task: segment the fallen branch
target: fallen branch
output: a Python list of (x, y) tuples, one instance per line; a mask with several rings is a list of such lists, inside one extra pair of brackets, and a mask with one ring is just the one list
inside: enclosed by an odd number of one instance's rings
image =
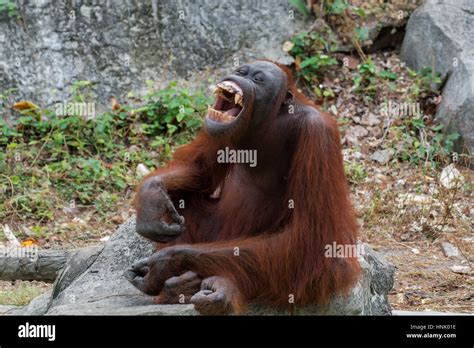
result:
[(28, 255), (22, 254), (22, 248), (10, 248), (0, 247), (0, 280), (35, 280), (49, 282), (53, 282), (61, 269), (63, 268), (71, 255), (78, 250), (75, 249), (65, 250), (36, 250)]

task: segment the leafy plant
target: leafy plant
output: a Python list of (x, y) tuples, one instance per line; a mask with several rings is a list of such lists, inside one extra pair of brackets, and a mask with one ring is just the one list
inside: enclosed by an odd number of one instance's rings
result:
[(429, 126), (425, 124), (425, 120), (421, 117), (414, 117), (412, 118), (407, 118), (403, 124), (399, 126), (400, 136), (403, 146), (399, 154), (401, 159), (415, 165), (421, 163), (430, 164), (436, 168), (437, 163), (449, 158), (453, 151), (455, 142), (460, 136), (458, 132), (446, 133), (442, 124), (437, 124)]
[(354, 77), (354, 87), (356, 91), (361, 91), (369, 95), (369, 96), (375, 94), (376, 88), (376, 68), (374, 63), (372, 59), (368, 58), (366, 62), (358, 65), (357, 69), (357, 73)]
[(341, 14), (347, 9), (350, 7), (349, 3), (345, 0), (333, 0), (329, 1), (326, 1), (325, 4), (326, 9), (329, 14)]
[(415, 80), (411, 88), (411, 92), (416, 98), (420, 93), (424, 91), (428, 92), (433, 90), (433, 87), (442, 83), (441, 76), (440, 72), (434, 72), (431, 67), (425, 67), (417, 71), (409, 69), (409, 75)]
[(309, 15), (309, 12), (306, 6), (306, 1), (302, 0), (289, 0), (289, 3), (303, 15), (306, 17)]
[(291, 41), (294, 45), (290, 52), (294, 57), (300, 57), (301, 61), (318, 53), (331, 52), (331, 44), (326, 41), (319, 33), (315, 32), (308, 32), (304, 31), (292, 37)]
[(322, 55), (317, 55), (306, 59), (301, 62), (300, 66), (301, 70), (300, 73), (303, 78), (308, 81), (316, 80), (318, 76), (320, 71), (325, 67), (338, 64), (336, 59), (324, 54), (320, 54)]
[(369, 31), (367, 27), (361, 27), (355, 29), (356, 37), (358, 40), (362, 42), (367, 40), (369, 36)]
[(364, 181), (367, 176), (367, 174), (363, 165), (359, 163), (347, 162), (349, 163), (344, 163), (344, 168), (346, 176), (351, 183), (359, 183)]
[(397, 80), (397, 75), (391, 71), (382, 69), (378, 73), (375, 64), (370, 57), (363, 63), (358, 65), (357, 72), (353, 78), (354, 82), (354, 87), (356, 91), (362, 92), (366, 94), (370, 97), (374, 95), (377, 89), (377, 83), (379, 79), (390, 80)]
[(383, 78), (381, 79), (391, 80), (395, 80), (397, 79), (397, 75), (391, 71), (389, 70), (382, 69), (379, 73), (379, 77)]
[(17, 6), (15, 2), (10, 0), (0, 0), (0, 13), (5, 12), (7, 12), (8, 16), (11, 17), (18, 17), (19, 15), (18, 7)]
[(80, 80), (78, 81), (74, 81), (70, 89), (70, 92), (73, 97), (73, 101), (76, 102), (86, 102), (87, 100), (91, 100), (93, 97), (93, 92), (92, 90), (93, 86), (92, 82), (91, 82), (87, 80)]
[[(201, 125), (201, 117), (205, 112), (210, 101), (201, 91), (190, 92), (172, 82), (168, 87), (157, 91), (150, 91), (143, 99), (139, 107), (125, 103), (119, 110), (107, 112), (90, 119), (74, 114), (58, 115), (54, 110), (38, 109), (39, 117), (20, 113), (7, 123), (5, 117), (0, 117), (0, 220), (12, 215), (36, 219), (40, 221), (53, 219), (58, 206), (64, 206), (73, 201), (95, 206), (98, 212), (112, 211), (119, 195), (123, 194), (125, 189), (134, 185), (136, 180), (133, 169), (141, 162), (150, 168), (156, 165), (156, 161), (165, 161), (174, 147), (188, 141)], [(71, 102), (84, 102), (90, 99), (92, 84), (86, 81), (77, 81), (71, 86)]]
[(330, 51), (330, 46), (322, 36), (315, 32), (307, 33), (309, 32), (302, 32), (292, 38), (293, 47), (290, 52), (299, 62), (299, 75), (309, 82), (317, 82), (321, 76), (320, 76), (326, 67), (338, 64), (337, 60), (326, 53)]

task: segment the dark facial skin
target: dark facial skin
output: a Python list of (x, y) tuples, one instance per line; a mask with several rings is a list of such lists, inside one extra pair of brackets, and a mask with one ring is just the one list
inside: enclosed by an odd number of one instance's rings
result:
[(275, 115), (285, 96), (288, 82), (286, 75), (278, 66), (270, 62), (263, 61), (259, 61), (254, 63), (240, 66), (232, 73), (223, 78), (218, 82), (229, 81), (235, 82), (242, 89), (244, 98), (243, 109), (233, 122), (229, 123), (219, 123), (214, 121), (207, 116), (205, 120), (205, 127), (208, 133), (212, 136), (231, 136), (237, 134), (239, 136), (244, 132), (247, 136), (249, 131), (256, 128), (271, 115)]

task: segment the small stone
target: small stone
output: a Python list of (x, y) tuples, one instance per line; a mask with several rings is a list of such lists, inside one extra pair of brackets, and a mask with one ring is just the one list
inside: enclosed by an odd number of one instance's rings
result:
[(396, 181), (395, 186), (401, 188), (402, 188), (406, 185), (406, 181), (404, 179), (400, 179)]
[(470, 243), (474, 243), (474, 237), (465, 237), (467, 238), (463, 238), (463, 240)]
[(115, 215), (111, 217), (110, 221), (116, 224), (120, 224), (124, 222), (123, 218), (119, 215)]
[(405, 297), (403, 293), (398, 293), (396, 297), (397, 297), (397, 303), (401, 304), (405, 302)]
[(128, 148), (128, 152), (131, 153), (133, 153), (138, 152), (140, 148), (136, 145), (132, 145)]
[(381, 121), (375, 114), (371, 113), (369, 113), (367, 117), (363, 117), (361, 120), (361, 124), (370, 126), (374, 126), (380, 124), (381, 122)]
[(380, 127), (368, 127), (368, 129), (370, 133), (370, 135), (377, 139), (381, 138), (383, 135), (383, 133)]
[(468, 266), (455, 265), (451, 267), (450, 266), (450, 270), (455, 273), (460, 274), (469, 274), (471, 270), (472, 269)]
[(294, 45), (295, 44), (290, 41), (286, 41), (283, 45), (282, 49), (283, 49), (284, 52), (288, 52), (292, 50), (294, 46)]
[(383, 150), (379, 150), (372, 154), (370, 158), (371, 158), (371, 160), (375, 161), (381, 164), (387, 164), (390, 160), (393, 154), (394, 153), (392, 149), (385, 149)]
[(348, 141), (353, 143), (357, 143), (358, 139), (366, 137), (368, 134), (368, 130), (361, 126), (357, 125), (356, 126), (350, 127), (346, 133), (345, 137)]
[(439, 179), (441, 184), (446, 188), (449, 189), (457, 187), (463, 182), (463, 178), (461, 174), (457, 168), (455, 168), (454, 164), (449, 165), (443, 169)]
[(141, 163), (137, 165), (136, 172), (137, 177), (143, 177), (150, 173), (150, 170), (143, 164)]
[(368, 124), (369, 126), (373, 126), (377, 125), (381, 123), (381, 121), (375, 114), (371, 113), (370, 113), (367, 118)]
[(443, 252), (444, 253), (446, 257), (457, 257), (461, 255), (459, 249), (455, 246), (452, 244), (448, 242), (442, 242), (441, 245)]
[(410, 193), (406, 193), (408, 194), (401, 194), (398, 196), (398, 200), (407, 204), (416, 204), (427, 205), (431, 204), (433, 199), (431, 196), (425, 195), (421, 195)]

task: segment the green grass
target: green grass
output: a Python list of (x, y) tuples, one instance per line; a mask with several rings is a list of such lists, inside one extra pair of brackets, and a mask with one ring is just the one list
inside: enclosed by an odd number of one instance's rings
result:
[(8, 305), (23, 306), (29, 303), (33, 299), (41, 294), (42, 290), (37, 286), (31, 283), (27, 282), (21, 282), (17, 288), (10, 290), (6, 290), (0, 291), (0, 305)]

